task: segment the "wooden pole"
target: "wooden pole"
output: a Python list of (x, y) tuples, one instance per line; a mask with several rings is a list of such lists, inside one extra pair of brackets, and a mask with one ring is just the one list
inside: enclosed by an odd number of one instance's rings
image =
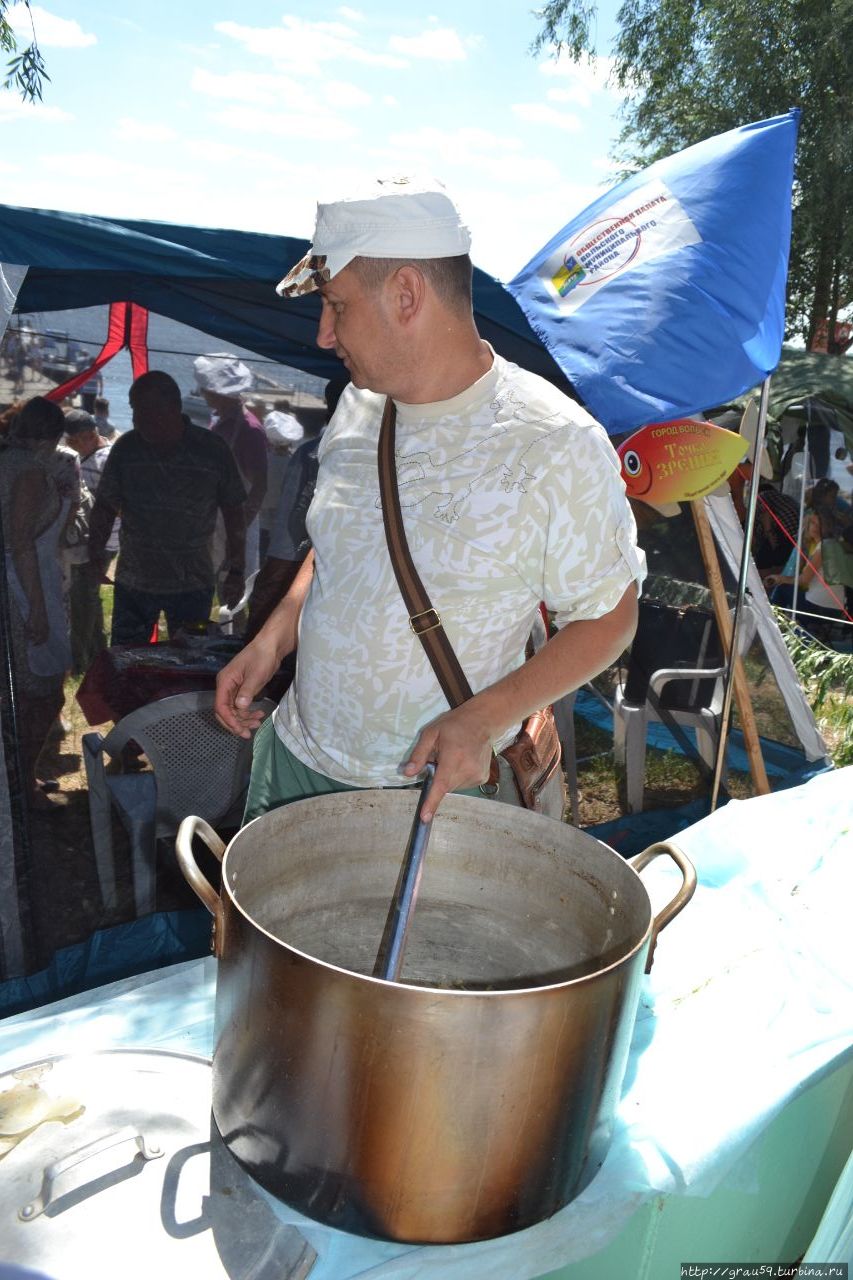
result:
[[(689, 502), (707, 577), (719, 631), (727, 661), (731, 651), (732, 627), (728, 604), (714, 541), (703, 498)], [(756, 794), (768, 794), (770, 790), (745, 674), (740, 656), (735, 653), (732, 668), (733, 687), (751, 774)]]

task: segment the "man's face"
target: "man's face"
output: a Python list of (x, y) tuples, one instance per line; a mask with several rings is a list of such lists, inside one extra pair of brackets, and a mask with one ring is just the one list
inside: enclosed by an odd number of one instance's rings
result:
[(78, 453), (81, 457), (85, 458), (96, 449), (98, 442), (98, 436), (96, 431), (85, 431), (73, 434), (66, 437), (66, 442), (69, 447)]
[(129, 396), (132, 413), (133, 427), (146, 442), (153, 445), (170, 442), (174, 435), (176, 417), (180, 424), (180, 411), (163, 399), (156, 388), (133, 388)]
[(392, 324), (390, 290), (383, 286), (369, 291), (352, 268), (346, 267), (320, 289), (323, 307), (316, 343), (323, 349), (334, 350), (349, 372), (352, 382), (356, 387), (386, 394), (391, 394), (396, 350), (396, 333)]

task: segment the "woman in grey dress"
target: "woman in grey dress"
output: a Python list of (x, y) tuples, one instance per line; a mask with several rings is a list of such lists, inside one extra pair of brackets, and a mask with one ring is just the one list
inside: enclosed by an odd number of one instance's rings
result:
[(71, 662), (61, 549), (65, 529), (74, 516), (80, 499), (79, 472), (74, 456), (57, 447), (64, 429), (64, 416), (56, 404), (37, 396), (20, 407), (12, 417), (0, 451), (0, 501), (10, 613), (12, 651), (21, 749), (29, 798), (38, 805), (46, 802), (36, 780), (36, 761), (63, 703), (63, 680)]

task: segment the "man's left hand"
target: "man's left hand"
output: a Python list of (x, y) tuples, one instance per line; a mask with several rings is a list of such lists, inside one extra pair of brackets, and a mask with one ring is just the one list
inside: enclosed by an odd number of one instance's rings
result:
[(429, 760), (436, 763), (435, 777), (421, 815), (423, 822), (431, 819), (445, 795), (456, 790), (472, 788), (488, 781), (492, 756), (492, 736), (475, 701), (471, 701), (441, 715), (424, 727), (420, 733), (409, 759), (402, 767), (404, 777), (413, 778), (422, 772)]

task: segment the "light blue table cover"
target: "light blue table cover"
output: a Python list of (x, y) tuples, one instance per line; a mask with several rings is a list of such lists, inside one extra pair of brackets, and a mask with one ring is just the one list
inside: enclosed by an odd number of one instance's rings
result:
[[(602, 1250), (640, 1206), (657, 1195), (706, 1196), (734, 1170), (750, 1190), (750, 1146), (788, 1101), (853, 1055), (853, 965), (851, 961), (851, 890), (853, 886), (853, 768), (821, 774), (799, 788), (730, 804), (679, 834), (678, 842), (697, 867), (699, 886), (691, 904), (662, 932), (652, 974), (646, 979), (611, 1150), (599, 1174), (577, 1199), (545, 1223), (507, 1237), (471, 1245), (410, 1247), (361, 1239), (317, 1224), (270, 1199), (280, 1217), (299, 1226), (319, 1254), (310, 1280), (528, 1280)], [(155, 1048), (211, 1056), (216, 963), (206, 958), (132, 978), (0, 1022), (0, 1072), (55, 1054), (71, 1054), (118, 1047)], [(672, 896), (681, 876), (669, 860), (659, 859), (642, 874), (656, 910)]]

